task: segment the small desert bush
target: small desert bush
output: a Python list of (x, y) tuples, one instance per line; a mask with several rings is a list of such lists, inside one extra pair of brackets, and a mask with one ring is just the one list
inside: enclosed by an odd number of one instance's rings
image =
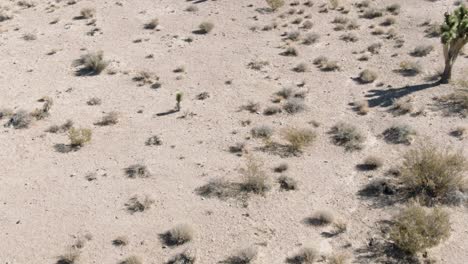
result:
[(234, 264), (253, 264), (253, 263), (257, 258), (258, 252), (256, 248), (252, 247), (248, 247), (239, 251), (234, 255), (229, 257), (226, 261), (225, 261), (221, 263)]
[(262, 163), (250, 156), (246, 158), (247, 160), (245, 168), (241, 169), (240, 171), (243, 177), (243, 180), (241, 184), (241, 189), (246, 192), (249, 193), (261, 194), (262, 195), (266, 193), (270, 188), (269, 179), (262, 167)]
[(139, 164), (134, 164), (136, 165), (132, 165), (124, 169), (124, 171), (128, 178), (133, 178), (133, 179), (138, 177), (141, 178), (147, 178), (151, 176), (151, 174), (147, 168), (146, 166)]
[(46, 131), (46, 132), (53, 133), (61, 133), (66, 132), (72, 128), (74, 123), (73, 122), (72, 120), (67, 120), (65, 123), (59, 126), (57, 125), (53, 125), (49, 127)]
[(342, 40), (346, 42), (357, 42), (359, 40), (358, 36), (353, 33), (348, 33), (344, 34), (340, 36), (340, 40)]
[(302, 44), (307, 45), (311, 45), (318, 42), (320, 38), (320, 36), (316, 33), (309, 33), (305, 35), (302, 41)]
[(358, 169), (363, 170), (374, 170), (380, 168), (383, 164), (382, 160), (381, 159), (374, 156), (369, 156), (360, 164), (358, 165)]
[(273, 169), (274, 172), (281, 173), (287, 170), (288, 170), (289, 167), (287, 163), (284, 162), (280, 164)]
[(468, 131), (468, 127), (460, 126), (458, 127), (457, 127), (450, 132), (450, 135), (460, 139), (464, 139)]
[(158, 137), (160, 136), (155, 135), (150, 137), (146, 140), (145, 145), (150, 146), (157, 146), (162, 145), (162, 140)]
[(392, 14), (393, 15), (398, 15), (401, 9), (401, 6), (398, 4), (392, 4), (386, 7), (386, 11)]
[(298, 152), (302, 151), (303, 148), (311, 144), (315, 140), (317, 136), (315, 132), (311, 130), (307, 129), (290, 128), (288, 129), (283, 130), (282, 135), (283, 139), (284, 139), (289, 143), (288, 147), (289, 147), (291, 152)]
[(27, 112), (23, 110), (20, 110), (13, 114), (12, 114), (9, 120), (5, 126), (7, 127), (12, 126), (16, 129), (21, 129), (28, 128), (31, 124), (33, 122), (33, 118), (32, 115)]
[(119, 264), (141, 264), (143, 263), (139, 257), (135, 256), (130, 256), (119, 262)]
[(193, 240), (194, 238), (194, 232), (193, 228), (189, 225), (185, 224), (181, 224), (169, 230), (163, 234), (162, 233), (161, 238), (164, 243), (169, 246), (176, 246), (184, 244)]
[(296, 48), (294, 47), (287, 47), (286, 50), (281, 53), (281, 55), (286, 56), (298, 56), (298, 52)]
[(343, 146), (347, 151), (359, 150), (363, 148), (363, 144), (365, 140), (365, 136), (354, 126), (346, 123), (339, 123), (331, 128), (330, 134), (332, 134), (332, 139), (334, 144), (339, 146)]
[(368, 46), (367, 50), (371, 53), (373, 54), (377, 54), (379, 53), (381, 48), (382, 48), (382, 43), (380, 42), (376, 42), (378, 43), (374, 43), (369, 46)]
[(292, 32), (288, 32), (287, 36), (285, 37), (290, 40), (295, 41), (299, 40), (300, 36), (300, 32), (298, 31), (290, 31)]
[(296, 180), (290, 177), (283, 175), (278, 178), (278, 183), (280, 184), (280, 188), (283, 190), (289, 191), (292, 190), (296, 190), (298, 189), (298, 185)]
[(103, 102), (102, 101), (100, 98), (96, 97), (93, 97), (89, 99), (86, 103), (91, 106), (98, 105), (99, 105)]
[(450, 194), (463, 189), (466, 182), (464, 175), (468, 170), (468, 163), (462, 152), (454, 152), (449, 149), (439, 149), (431, 145), (427, 146), (421, 146), (406, 153), (401, 169), (401, 179), (402, 183), (412, 195), (419, 197), (421, 202), (427, 204), (431, 204), (435, 201), (442, 201), (450, 196)]
[(413, 140), (416, 133), (410, 126), (406, 125), (395, 125), (386, 129), (383, 133), (384, 138), (388, 143), (399, 144), (411, 144)]
[(269, 116), (277, 114), (282, 112), (281, 108), (277, 106), (269, 106), (265, 108), (263, 112), (264, 115)]
[(153, 202), (155, 201), (148, 196), (144, 196), (143, 198), (136, 196), (132, 196), (129, 200), (125, 205), (127, 209), (130, 213), (143, 212), (146, 210), (150, 209), (152, 204), (155, 203)]
[(159, 24), (159, 20), (156, 18), (154, 18), (144, 25), (144, 29), (151, 29), (151, 30), (156, 28)]
[(199, 29), (200, 33), (205, 34), (209, 33), (213, 30), (214, 26), (215, 25), (211, 22), (203, 22), (199, 25)]
[(194, 251), (190, 250), (186, 250), (182, 252), (178, 254), (177, 254), (164, 264), (194, 264), (196, 260), (196, 255)]
[(80, 13), (80, 17), (84, 19), (89, 19), (94, 17), (96, 13), (96, 10), (93, 8), (85, 8), (81, 9)]
[(112, 244), (115, 246), (125, 246), (129, 244), (129, 241), (127, 237), (125, 236), (118, 236), (118, 237), (113, 240), (112, 239)]
[(295, 114), (304, 111), (306, 107), (303, 100), (299, 98), (290, 98), (284, 103), (283, 108), (283, 110), (289, 114)]
[(311, 217), (310, 216), (307, 220), (308, 223), (312, 225), (320, 226), (324, 226), (329, 225), (334, 222), (335, 218), (334, 214), (330, 211), (326, 210), (316, 211)]
[(271, 9), (271, 10), (275, 11), (279, 9), (280, 7), (284, 6), (285, 3), (284, 0), (266, 0), (266, 2)]
[(247, 67), (254, 70), (262, 70), (264, 67), (269, 65), (270, 63), (268, 61), (254, 60), (256, 61), (252, 61), (247, 64)]
[(80, 147), (87, 143), (91, 141), (92, 133), (93, 132), (89, 129), (81, 128), (71, 128), (68, 133), (68, 136), (70, 141), (70, 145), (73, 147)]
[(246, 110), (251, 113), (258, 113), (260, 110), (260, 104), (252, 101), (249, 101), (249, 102), (241, 107), (242, 110)]
[(69, 251), (64, 254), (59, 256), (57, 261), (56, 264), (77, 264), (80, 256), (80, 252), (78, 250), (74, 249), (70, 249)]
[(359, 115), (364, 115), (368, 114), (369, 110), (369, 104), (367, 100), (361, 100), (363, 101), (358, 101), (353, 103), (354, 109)]
[(296, 255), (290, 258), (288, 258), (287, 262), (289, 263), (302, 264), (312, 264), (316, 262), (320, 257), (320, 253), (314, 248), (309, 247), (305, 247), (300, 250)]
[(433, 45), (418, 45), (410, 54), (413, 56), (418, 57), (422, 57), (426, 56), (431, 52), (435, 49), (434, 48)]
[(117, 112), (112, 111), (102, 117), (102, 119), (95, 124), (101, 126), (105, 126), (114, 125), (118, 123), (118, 121), (119, 113)]
[(391, 229), (390, 234), (390, 238), (398, 248), (410, 254), (415, 254), (423, 251), (427, 249), (438, 245), (442, 241), (448, 238), (450, 234), (450, 221), (448, 213), (439, 208), (426, 209), (417, 205), (412, 205), (402, 210), (394, 219), (394, 224)]
[(400, 69), (398, 70), (402, 75), (407, 76), (414, 76), (420, 74), (422, 71), (422, 67), (419, 63), (410, 61), (402, 61), (400, 64)]
[(390, 26), (396, 23), (396, 19), (392, 17), (388, 17), (386, 18), (385, 18), (383, 22), (380, 24), (383, 26)]
[(267, 139), (271, 137), (272, 136), (274, 131), (271, 127), (264, 125), (263, 126), (255, 127), (251, 129), (251, 133), (254, 138), (263, 138)]
[(332, 71), (336, 71), (340, 70), (340, 66), (339, 66), (337, 61), (328, 61), (324, 63), (320, 68), (321, 71), (325, 71), (328, 72)]
[(372, 19), (383, 16), (383, 12), (381, 10), (373, 8), (368, 8), (370, 9), (365, 10), (363, 14), (363, 17), (368, 19)]
[(377, 79), (378, 75), (374, 72), (370, 70), (366, 69), (361, 72), (358, 77), (359, 82), (365, 84), (374, 82)]
[(78, 59), (73, 62), (73, 66), (78, 67), (79, 67), (77, 71), (77, 75), (95, 75), (99, 74), (107, 67), (109, 63), (105, 60), (104, 59), (104, 55), (102, 51), (97, 51), (99, 52), (90, 53), (83, 55)]
[(300, 72), (304, 72), (309, 71), (309, 68), (307, 64), (305, 63), (300, 63), (294, 67), (293, 70), (294, 71), (300, 73)]
[(349, 262), (349, 258), (350, 258), (348, 254), (344, 253), (333, 253), (329, 258), (328, 263), (333, 264), (345, 264)]
[(443, 108), (447, 109), (449, 113), (453, 113), (458, 114), (464, 117), (468, 116), (468, 89), (460, 89), (455, 92), (448, 95), (436, 98), (438, 102)]

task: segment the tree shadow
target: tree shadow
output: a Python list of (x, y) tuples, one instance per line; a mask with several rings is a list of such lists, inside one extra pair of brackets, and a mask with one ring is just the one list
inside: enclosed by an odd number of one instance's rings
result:
[(171, 110), (169, 110), (165, 112), (157, 113), (156, 116), (164, 116), (172, 114), (179, 112), (179, 110), (173, 109)]
[(368, 100), (369, 107), (376, 107), (378, 106), (383, 107), (387, 107), (391, 105), (394, 100), (398, 99), (413, 93), (438, 86), (441, 82), (435, 82), (429, 83), (424, 84), (407, 86), (399, 88), (394, 88), (385, 90), (381, 90), (373, 89), (375, 90), (370, 90), (366, 96)]

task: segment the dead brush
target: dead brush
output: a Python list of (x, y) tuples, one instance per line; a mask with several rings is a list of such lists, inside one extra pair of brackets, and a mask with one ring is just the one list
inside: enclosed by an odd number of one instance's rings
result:
[(262, 167), (262, 163), (251, 156), (248, 156), (246, 162), (246, 166), (240, 170), (241, 174), (242, 174), (243, 178), (241, 185), (242, 190), (248, 193), (253, 193), (263, 195), (269, 190), (270, 190), (270, 186), (269, 179), (266, 174)]
[(194, 238), (194, 234), (195, 234), (194, 230), (190, 225), (186, 224), (182, 224), (175, 227), (160, 235), (160, 237), (163, 243), (169, 246), (178, 246), (184, 244), (193, 240)]
[(342, 146), (348, 151), (360, 150), (363, 148), (363, 144), (365, 140), (365, 136), (354, 126), (346, 123), (341, 122), (334, 126), (332, 128), (329, 133), (332, 135), (332, 140), (335, 145)]
[(81, 76), (97, 75), (101, 73), (109, 64), (109, 62), (105, 60), (104, 59), (104, 55), (102, 51), (97, 51), (99, 52), (90, 53), (83, 55), (78, 59), (73, 62), (73, 66), (78, 68), (76, 71), (76, 75)]
[(312, 144), (312, 143), (316, 138), (317, 136), (315, 132), (309, 129), (293, 128), (289, 128), (282, 131), (282, 135), (283, 139), (287, 141), (289, 143), (288, 147), (290, 152), (295, 153), (300, 153), (306, 147)]
[(128, 202), (125, 205), (128, 211), (132, 214), (138, 212), (143, 212), (151, 208), (151, 206), (155, 201), (151, 198), (150, 197), (145, 195), (143, 198), (138, 196), (134, 196), (130, 198)]

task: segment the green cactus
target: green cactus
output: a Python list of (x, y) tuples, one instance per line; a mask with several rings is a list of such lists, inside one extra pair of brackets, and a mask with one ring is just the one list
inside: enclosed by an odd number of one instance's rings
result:
[(182, 95), (184, 95), (180, 92), (177, 92), (176, 95), (176, 110), (179, 111), (180, 111), (180, 104), (182, 100)]
[(453, 66), (460, 52), (464, 46), (468, 41), (468, 10), (465, 6), (461, 6), (455, 10), (450, 14), (445, 12), (445, 19), (443, 24), (441, 27), (441, 39), (443, 46), (444, 55), (445, 59), (445, 68), (441, 78), (441, 83), (447, 83), (451, 80), (452, 70)]

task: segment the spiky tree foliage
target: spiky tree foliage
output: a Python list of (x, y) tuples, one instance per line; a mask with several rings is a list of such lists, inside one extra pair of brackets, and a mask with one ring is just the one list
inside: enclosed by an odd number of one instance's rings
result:
[(452, 14), (445, 13), (445, 19), (444, 23), (441, 27), (442, 34), (441, 39), (443, 46), (444, 55), (445, 59), (445, 68), (441, 80), (442, 83), (447, 83), (451, 80), (452, 70), (453, 66), (460, 52), (464, 46), (468, 41), (468, 9), (464, 6), (462, 6), (454, 10)]

